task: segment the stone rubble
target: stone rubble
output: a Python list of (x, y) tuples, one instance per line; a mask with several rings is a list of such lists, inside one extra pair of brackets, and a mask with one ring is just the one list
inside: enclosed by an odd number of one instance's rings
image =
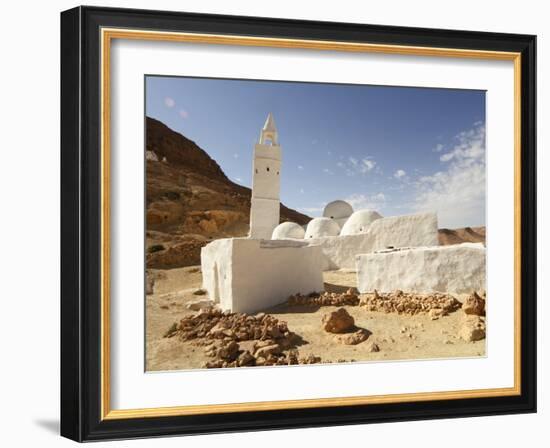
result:
[(287, 324), (270, 315), (263, 313), (253, 314), (222, 312), (219, 308), (208, 307), (195, 314), (187, 316), (171, 326), (164, 336), (165, 338), (177, 337), (183, 341), (191, 341), (196, 345), (204, 347), (205, 354), (213, 359), (205, 363), (204, 368), (215, 368), (282, 365), (307, 364), (321, 363), (321, 358), (313, 355), (305, 357), (300, 357), (299, 351), (293, 348), (298, 336), (289, 330)]
[(308, 295), (303, 295), (299, 294), (291, 295), (288, 299), (288, 305), (292, 306), (301, 305), (335, 306), (339, 306), (348, 305), (355, 306), (359, 304), (359, 298), (357, 290), (354, 288), (350, 288), (344, 293), (332, 293), (326, 292), (320, 293), (312, 293)]
[(441, 316), (448, 314), (457, 310), (461, 307), (461, 303), (452, 295), (441, 293), (420, 294), (414, 293), (404, 293), (403, 291), (397, 290), (391, 293), (378, 293), (375, 289), (372, 294), (364, 294), (361, 296), (360, 305), (365, 307), (369, 311), (373, 311), (411, 315), (422, 314), (429, 314), (431, 318), (435, 320)]
[[(350, 288), (344, 293), (331, 293), (325, 292), (320, 294), (314, 293), (307, 295), (296, 294), (288, 297), (288, 306), (306, 305), (315, 306), (342, 306), (346, 305), (353, 306), (365, 306), (368, 311), (376, 311), (388, 313), (394, 312), (400, 314), (412, 315), (421, 314), (430, 314), (430, 317), (434, 320), (460, 308), (461, 304), (456, 298), (449, 294), (439, 293), (422, 294), (412, 293), (405, 293), (401, 290), (397, 290), (391, 293), (379, 293), (375, 290), (370, 294), (366, 294), (358, 295), (356, 288)], [(436, 310), (431, 313), (430, 310)]]

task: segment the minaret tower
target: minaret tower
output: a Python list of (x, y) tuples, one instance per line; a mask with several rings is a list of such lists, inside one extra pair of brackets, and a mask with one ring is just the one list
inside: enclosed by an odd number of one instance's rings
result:
[(270, 112), (261, 131), (259, 142), (255, 146), (253, 164), (253, 175), (250, 218), (250, 230), (249, 237), (257, 239), (271, 239), (274, 228), (279, 224), (280, 216), (280, 185), (281, 151), (278, 141), (278, 134), (272, 114)]

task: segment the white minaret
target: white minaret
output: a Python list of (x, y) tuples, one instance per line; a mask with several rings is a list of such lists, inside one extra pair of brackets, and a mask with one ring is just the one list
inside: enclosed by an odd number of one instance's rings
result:
[(254, 149), (252, 191), (250, 217), (250, 230), (249, 237), (259, 239), (271, 239), (274, 228), (279, 224), (280, 216), (280, 185), (281, 151), (278, 141), (278, 134), (272, 114), (270, 112), (260, 134), (260, 138)]

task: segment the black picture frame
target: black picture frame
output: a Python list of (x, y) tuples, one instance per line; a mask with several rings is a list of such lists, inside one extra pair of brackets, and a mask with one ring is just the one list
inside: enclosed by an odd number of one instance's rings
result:
[[(536, 36), (526, 35), (323, 22), (91, 7), (78, 7), (61, 13), (61, 378), (61, 435), (77, 441), (151, 437), (158, 436), (307, 427), (536, 412), (536, 269)], [(513, 52), (521, 53), (521, 261), (521, 394), (511, 396), (281, 410), (101, 420), (101, 255), (100, 251), (101, 211), (100, 31), (102, 27), (314, 40)]]

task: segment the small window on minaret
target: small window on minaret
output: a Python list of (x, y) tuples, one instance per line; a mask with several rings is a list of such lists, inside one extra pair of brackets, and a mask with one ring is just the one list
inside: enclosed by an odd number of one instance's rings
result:
[(255, 173), (258, 173), (258, 169), (255, 169)]
[(268, 167), (265, 169), (268, 171), (270, 171), (270, 168)]
[(279, 171), (277, 171), (277, 175), (279, 175)]

